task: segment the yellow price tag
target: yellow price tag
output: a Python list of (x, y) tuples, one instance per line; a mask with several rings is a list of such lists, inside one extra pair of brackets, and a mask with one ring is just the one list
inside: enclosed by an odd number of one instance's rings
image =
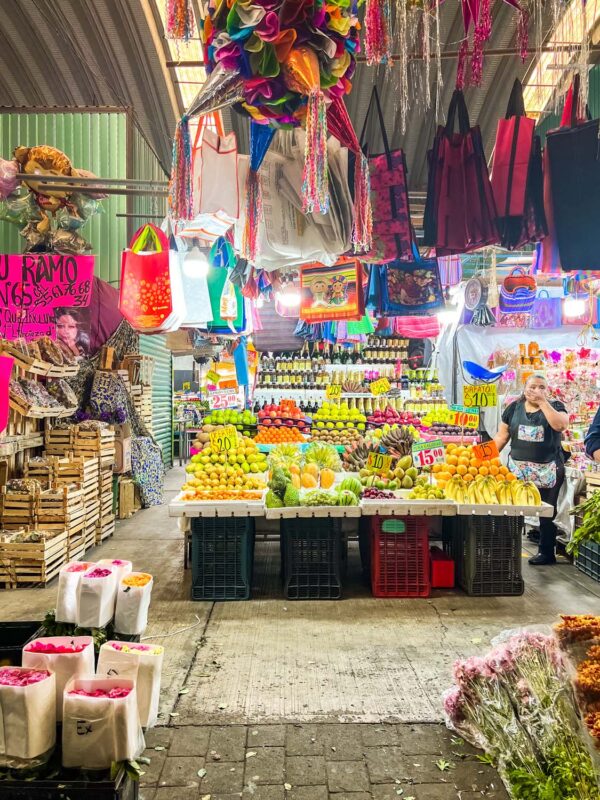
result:
[(208, 383), (218, 384), (220, 377), (218, 373), (213, 370), (210, 370), (206, 375), (206, 379)]
[(328, 399), (339, 398), (341, 395), (342, 386), (338, 384), (329, 384), (326, 388), (326, 398)]
[(367, 468), (373, 471), (381, 473), (389, 470), (393, 460), (393, 456), (377, 453), (369, 453), (367, 461)]
[(390, 391), (391, 387), (388, 378), (381, 378), (370, 384), (370, 390), (373, 395), (379, 395), (386, 394)]
[(496, 384), (481, 384), (479, 385), (464, 385), (463, 390), (463, 405), (468, 408), (476, 407), (482, 409), (489, 408), (497, 406), (497, 388)]
[(190, 391), (191, 389), (191, 383), (189, 382), (183, 382), (182, 387), (183, 391)]
[(217, 430), (210, 432), (210, 441), (211, 449), (216, 453), (227, 452), (236, 448), (238, 439), (236, 428), (232, 424), (218, 428)]

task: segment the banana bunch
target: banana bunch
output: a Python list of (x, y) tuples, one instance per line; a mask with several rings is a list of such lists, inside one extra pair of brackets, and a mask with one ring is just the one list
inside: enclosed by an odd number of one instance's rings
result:
[(411, 454), (412, 446), (414, 438), (408, 427), (398, 426), (390, 429), (381, 439), (381, 443), (391, 455), (400, 457)]
[(468, 484), (464, 482), (460, 476), (454, 476), (449, 480), (444, 489), (446, 497), (460, 504), (463, 504), (471, 502), (468, 495)]
[(343, 465), (346, 471), (353, 472), (357, 472), (365, 466), (370, 452), (379, 453), (379, 444), (367, 444), (363, 441), (358, 444), (352, 449), (347, 448), (342, 455)]
[(516, 481), (512, 483), (504, 481), (497, 483), (496, 489), (496, 493), (498, 501), (501, 505), (513, 505), (515, 502), (513, 495), (515, 492), (515, 488)]
[(534, 506), (539, 506), (542, 502), (539, 490), (532, 481), (525, 482), (515, 481), (512, 485), (512, 502), (517, 505)]
[(359, 393), (363, 393), (364, 390), (361, 382), (357, 380), (347, 379), (342, 384), (342, 391), (345, 393), (350, 393), (354, 394)]

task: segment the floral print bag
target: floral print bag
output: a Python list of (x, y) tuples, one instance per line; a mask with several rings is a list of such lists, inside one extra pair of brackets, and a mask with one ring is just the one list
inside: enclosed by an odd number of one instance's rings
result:
[(397, 261), (380, 266), (382, 272), (381, 299), (382, 313), (391, 316), (411, 316), (431, 313), (444, 306), (444, 300), (437, 261), (435, 258), (421, 259), (415, 247), (415, 257), (411, 264)]

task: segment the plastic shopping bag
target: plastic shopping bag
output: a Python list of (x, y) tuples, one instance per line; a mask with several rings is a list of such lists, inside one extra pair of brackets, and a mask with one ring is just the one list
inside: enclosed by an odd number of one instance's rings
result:
[(63, 704), (62, 761), (64, 767), (97, 770), (110, 768), (112, 763), (127, 760), (135, 760), (143, 751), (145, 744), (139, 720), (135, 682), (127, 678), (111, 678), (86, 677), (72, 679), (65, 689)]
[(145, 728), (154, 726), (157, 720), (159, 703), (162, 667), (164, 652), (164, 648), (160, 645), (129, 643), (118, 641), (110, 641), (101, 646), (97, 669), (97, 676), (106, 675), (112, 677), (127, 677), (135, 681), (138, 703), (138, 707), (141, 725)]
[(44, 763), (56, 741), (56, 700), (55, 675), (45, 670), (38, 671), (20, 667), (0, 667), (0, 767), (23, 767)]
[(68, 563), (60, 569), (57, 597), (57, 604), (55, 617), (57, 622), (77, 624), (78, 620), (78, 597), (80, 580), (82, 575), (94, 566), (94, 562), (86, 562), (74, 561)]
[(78, 623), (79, 627), (92, 628), (104, 627), (112, 620), (115, 608), (115, 599), (117, 587), (117, 576), (109, 567), (96, 567), (88, 572), (83, 574), (79, 583), (78, 600)]
[(152, 576), (145, 573), (134, 572), (122, 579), (118, 585), (115, 616), (115, 629), (118, 633), (130, 635), (142, 635), (147, 625), (148, 611), (150, 603), (153, 584)]
[(36, 639), (26, 645), (23, 650), (22, 657), (23, 667), (39, 670), (45, 670), (54, 673), (56, 693), (56, 716), (58, 721), (62, 721), (62, 705), (64, 689), (70, 679), (74, 677), (93, 674), (95, 663), (93, 638), (89, 636), (73, 637), (47, 637)]

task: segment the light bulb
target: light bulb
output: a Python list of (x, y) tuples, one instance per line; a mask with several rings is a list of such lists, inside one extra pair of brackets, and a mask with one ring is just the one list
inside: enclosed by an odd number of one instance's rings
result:
[(193, 247), (191, 251), (186, 254), (183, 260), (182, 270), (186, 277), (192, 278), (199, 277), (206, 277), (209, 269), (209, 263), (206, 254), (197, 247)]
[(290, 291), (286, 292), (281, 292), (277, 293), (276, 298), (281, 305), (286, 308), (291, 308), (299, 306), (301, 301), (301, 296), (299, 292), (295, 291)]
[(564, 313), (566, 317), (575, 318), (582, 316), (585, 312), (586, 306), (586, 302), (584, 299), (575, 297), (567, 297), (564, 302)]

